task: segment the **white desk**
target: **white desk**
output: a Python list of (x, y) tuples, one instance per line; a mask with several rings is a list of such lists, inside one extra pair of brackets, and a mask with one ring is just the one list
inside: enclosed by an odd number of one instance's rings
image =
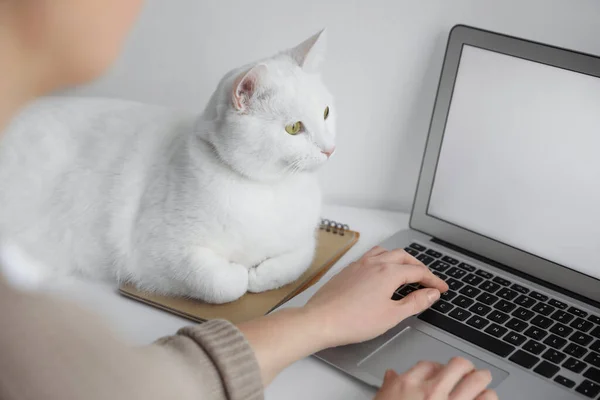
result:
[[(54, 283), (49, 290), (57, 294), (74, 300), (80, 304), (99, 313), (116, 332), (134, 344), (147, 344), (163, 336), (172, 334), (181, 327), (189, 325), (189, 321), (122, 297), (109, 285), (75, 282)], [(266, 397), (273, 400), (286, 399), (372, 399), (375, 391), (311, 357), (297, 362), (284, 371), (266, 390)], [(348, 224), (353, 229), (361, 232), (361, 237), (357, 245), (343, 257), (319, 283), (288, 303), (284, 307), (303, 305), (327, 279), (371, 248), (396, 232), (407, 227), (409, 218), (407, 214), (334, 206), (325, 206), (323, 214), (327, 218)]]

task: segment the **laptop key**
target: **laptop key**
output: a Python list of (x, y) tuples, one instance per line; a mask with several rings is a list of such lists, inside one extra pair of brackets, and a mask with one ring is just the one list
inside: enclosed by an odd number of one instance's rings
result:
[(515, 303), (525, 308), (529, 308), (533, 306), (536, 302), (535, 300), (525, 295), (520, 295), (515, 301)]
[(508, 329), (499, 325), (495, 324), (493, 324), (486, 329), (485, 328), (485, 332), (495, 337), (500, 338), (505, 335), (508, 331)]
[(531, 309), (536, 312), (545, 316), (547, 316), (551, 314), (555, 311), (555, 308), (549, 305), (542, 303), (538, 303)]
[(573, 315), (561, 310), (558, 310), (552, 314), (551, 317), (553, 319), (564, 324), (568, 323), (575, 318)]
[(577, 384), (573, 381), (567, 378), (562, 376), (563, 375), (559, 375), (553, 380), (556, 382), (563, 386), (564, 386), (571, 389), (572, 388)]
[(569, 339), (573, 342), (580, 345), (585, 346), (592, 342), (593, 338), (590, 336), (580, 332), (576, 331)]
[(569, 358), (561, 365), (565, 368), (575, 373), (581, 373), (587, 366), (587, 364), (572, 357)]
[(402, 299), (403, 298), (405, 297), (401, 295), (396, 292), (392, 295), (391, 299), (394, 301), (397, 301)]
[(439, 272), (434, 270), (432, 273), (436, 276), (445, 281), (449, 280), (447, 279), (449, 278), (445, 275)]
[(471, 273), (461, 279), (465, 282), (471, 285), (476, 286), (483, 282), (484, 280), (483, 278)]
[(516, 297), (518, 296), (518, 292), (512, 290), (507, 288), (504, 288), (497, 292), (496, 295), (503, 299), (511, 301)]
[(451, 290), (456, 291), (457, 291), (465, 285), (464, 283), (452, 278), (450, 278), (446, 280), (446, 282)]
[(458, 267), (466, 271), (471, 272), (475, 272), (477, 269), (473, 266), (469, 264), (463, 262), (458, 265)]
[(453, 258), (448, 256), (444, 256), (441, 260), (449, 264), (453, 265), (457, 265), (459, 262), (459, 261)]
[(568, 308), (568, 306), (567, 304), (554, 299), (551, 299), (547, 302), (552, 306), (563, 310)]
[(494, 279), (493, 277), (493, 281), (503, 286), (510, 286), (512, 282), (509, 281), (503, 278), (499, 277), (495, 277)]
[(574, 307), (571, 307), (567, 310), (571, 313), (577, 316), (582, 318), (586, 318), (588, 315), (588, 313), (579, 309)]
[(481, 290), (480, 290), (469, 285), (468, 285), (459, 291), (462, 294), (471, 298), (475, 298), (477, 296), (481, 293)]
[(443, 300), (450, 301), (457, 296), (457, 294), (456, 292), (448, 291), (446, 292), (441, 294), (441, 299)]
[(524, 332), (525, 335), (533, 339), (537, 340), (541, 340), (545, 338), (548, 334), (546, 331), (534, 326), (532, 326)]
[(441, 313), (445, 314), (451, 311), (454, 307), (454, 306), (447, 302), (442, 300), (438, 300), (432, 307), (430, 307)]
[(518, 318), (524, 321), (527, 321), (534, 317), (535, 315), (533, 312), (524, 308), (521, 307), (517, 309), (512, 313), (513, 316)]
[(548, 329), (553, 323), (553, 321), (549, 318), (540, 315), (536, 315), (530, 322), (534, 325), (539, 327), (543, 329)]
[(484, 318), (478, 316), (474, 316), (469, 319), (466, 323), (471, 326), (478, 329), (482, 329), (486, 327), (490, 322)]
[(440, 253), (434, 250), (430, 249), (424, 253), (432, 257), (437, 259), (442, 257), (442, 253)]
[(460, 307), (464, 308), (468, 308), (475, 303), (475, 301), (471, 299), (464, 296), (460, 295), (452, 301), (452, 303)]
[(600, 317), (599, 317), (595, 315), (590, 315), (588, 318), (589, 321), (595, 324), (600, 325)]
[(507, 342), (516, 346), (519, 346), (524, 343), (527, 339), (526, 337), (518, 333), (514, 332), (509, 332), (504, 338), (503, 340)]
[(415, 292), (417, 289), (413, 287), (409, 286), (406, 286), (401, 289), (397, 290), (397, 293), (405, 297), (406, 296), (407, 296), (413, 292)]
[(416, 243), (413, 243), (408, 246), (420, 252), (426, 251), (427, 249), (427, 248), (421, 245)]
[(573, 331), (573, 329), (562, 324), (558, 323), (557, 322), (549, 331), (553, 333), (564, 338), (568, 337)]
[(531, 297), (539, 301), (545, 302), (548, 301), (549, 297), (538, 292), (532, 291), (530, 294)]
[(488, 293), (482, 293), (482, 294), (478, 296), (476, 300), (482, 303), (487, 305), (491, 305), (495, 303), (495, 302), (499, 300), (499, 298), (495, 296)]
[(557, 366), (546, 361), (544, 361), (538, 365), (533, 371), (547, 378), (552, 378), (555, 374), (559, 372), (560, 368), (560, 367)]
[(533, 340), (529, 340), (524, 346), (523, 344), (523, 349), (531, 353), (536, 355), (540, 355), (543, 351), (547, 349), (548, 348), (544, 345), (540, 343)]
[(558, 351), (553, 349), (549, 349), (541, 356), (545, 359), (551, 362), (556, 364), (560, 364), (566, 357), (566, 355)]
[(500, 311), (495, 310), (486, 317), (497, 324), (502, 324), (511, 318), (510, 317), (510, 316)]
[(428, 265), (435, 261), (435, 259), (425, 254), (421, 254), (415, 258), (426, 265)]
[(449, 313), (450, 316), (460, 321), (464, 321), (471, 317), (472, 315), (471, 313), (458, 307), (457, 307)]
[(584, 380), (575, 390), (579, 393), (589, 398), (595, 398), (600, 392), (600, 385), (588, 380)]
[(524, 331), (528, 326), (528, 324), (516, 318), (513, 318), (505, 324), (506, 327), (515, 331), (520, 332)]
[(512, 285), (511, 288), (512, 289), (520, 293), (524, 294), (528, 294), (530, 291), (530, 290), (516, 283)]
[(516, 351), (509, 359), (511, 361), (527, 369), (531, 368), (541, 360), (539, 358), (532, 355), (521, 350)]
[(507, 313), (512, 311), (517, 307), (515, 304), (508, 302), (504, 300), (501, 300), (495, 304), (494, 307), (495, 308), (499, 310)]
[(491, 307), (485, 305), (480, 303), (476, 303), (471, 307), (468, 309), (479, 316), (484, 316), (490, 312), (492, 310)]
[[(581, 346), (574, 343), (570, 343), (563, 351), (569, 355), (578, 359), (583, 357), (588, 351), (587, 349)], [(593, 346), (591, 350), (594, 350)]]
[(418, 316), (419, 319), (475, 345), (480, 347), (501, 357), (506, 357), (514, 351), (515, 347), (491, 336), (452, 319), (435, 311), (428, 310)]
[(433, 262), (429, 267), (430, 269), (441, 272), (444, 272), (450, 268), (450, 265), (444, 262), (438, 260), (438, 261)]
[(591, 352), (591, 353), (587, 355), (584, 359), (584, 361), (589, 363), (596, 367), (599, 367), (600, 369), (600, 354), (599, 354), (595, 352)]
[(561, 349), (567, 344), (567, 340), (559, 337), (555, 335), (551, 335), (546, 339), (544, 340), (544, 344), (548, 345), (555, 349)]
[(467, 273), (467, 272), (456, 267), (453, 267), (445, 273), (448, 273), (446, 274), (452, 277), (457, 279), (461, 279), (468, 274)]
[(598, 326), (597, 326), (589, 333), (593, 336), (599, 339), (600, 339), (600, 327)]
[(593, 327), (592, 323), (581, 318), (578, 318), (570, 324), (571, 327), (576, 329), (582, 332), (587, 332)]
[(418, 256), (420, 253), (416, 250), (412, 248), (408, 247), (407, 246), (404, 250), (409, 254), (414, 257)]
[(600, 384), (600, 370), (594, 367), (590, 367), (583, 375), (584, 377), (589, 379), (595, 382)]
[(500, 285), (491, 281), (485, 281), (478, 287), (485, 291), (492, 294), (498, 291), (501, 287)]
[(599, 352), (600, 354), (600, 340), (595, 340), (593, 344), (590, 347), (590, 349), (596, 352)]
[(486, 279), (491, 279), (495, 276), (487, 271), (479, 270), (475, 273), (478, 275)]

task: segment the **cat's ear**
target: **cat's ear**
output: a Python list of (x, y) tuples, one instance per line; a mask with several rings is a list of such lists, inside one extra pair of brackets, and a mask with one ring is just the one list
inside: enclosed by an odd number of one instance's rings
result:
[(318, 33), (308, 39), (289, 51), (289, 53), (294, 60), (298, 63), (298, 65), (308, 72), (316, 72), (320, 66), (325, 57), (327, 42), (327, 32), (325, 28)]
[(232, 94), (232, 99), (234, 107), (239, 111), (246, 111), (254, 94), (266, 75), (267, 71), (267, 66), (263, 64), (258, 64), (248, 71), (240, 75), (234, 82)]

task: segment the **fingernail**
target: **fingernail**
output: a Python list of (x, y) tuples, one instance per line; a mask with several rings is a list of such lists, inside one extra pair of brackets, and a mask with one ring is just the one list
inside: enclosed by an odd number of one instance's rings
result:
[(428, 299), (430, 303), (431, 304), (438, 300), (440, 297), (440, 293), (438, 290), (432, 289), (428, 289), (427, 292)]
[(391, 370), (387, 370), (385, 373), (384, 380), (388, 380), (391, 379), (392, 375), (392, 371)]

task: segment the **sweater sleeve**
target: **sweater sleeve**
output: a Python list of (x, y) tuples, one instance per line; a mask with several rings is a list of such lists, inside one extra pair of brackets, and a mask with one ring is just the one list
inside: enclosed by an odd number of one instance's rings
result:
[(176, 334), (141, 348), (130, 346), (117, 339), (95, 316), (76, 307), (71, 303), (37, 294), (21, 292), (9, 287), (0, 279), (0, 387), (0, 398), (7, 400), (46, 399), (50, 400), (101, 399), (129, 400), (134, 399), (230, 400), (263, 398), (262, 382), (259, 367), (253, 352), (241, 332), (227, 321), (210, 321), (203, 324), (182, 329)]
[(231, 400), (255, 400), (263, 398), (260, 370), (252, 349), (240, 331), (229, 322), (221, 320), (212, 320), (197, 326), (192, 326), (181, 329), (177, 335), (159, 340), (156, 344), (169, 349), (173, 354), (185, 359), (188, 363), (197, 364), (192, 368), (199, 372), (198, 379), (205, 381), (204, 388), (215, 400), (223, 398)]

